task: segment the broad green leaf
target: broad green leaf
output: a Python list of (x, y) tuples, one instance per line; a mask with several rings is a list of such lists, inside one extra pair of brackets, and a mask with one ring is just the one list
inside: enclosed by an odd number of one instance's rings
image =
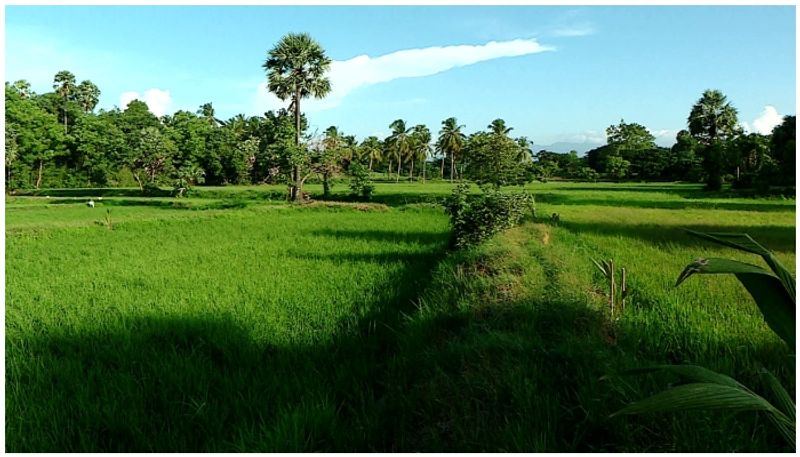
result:
[(676, 286), (680, 284), (693, 274), (720, 274), (727, 273), (734, 274), (754, 299), (769, 327), (791, 347), (795, 347), (795, 323), (796, 313), (794, 297), (790, 295), (779, 278), (761, 267), (733, 260), (712, 258), (713, 259), (697, 259), (686, 267), (677, 280)]
[(621, 374), (638, 374), (649, 373), (657, 371), (668, 371), (697, 382), (710, 383), (728, 386), (747, 390), (742, 384), (730, 377), (710, 370), (703, 367), (692, 365), (656, 365), (654, 366), (637, 368), (626, 370)]
[(766, 379), (768, 385), (773, 392), (776, 402), (776, 406), (793, 422), (795, 422), (795, 404), (789, 394), (772, 373), (765, 369), (761, 369), (761, 373)]
[(664, 391), (642, 400), (634, 402), (622, 409), (612, 414), (611, 417), (626, 414), (633, 414), (676, 411), (695, 409), (757, 410), (781, 413), (766, 400), (746, 390), (736, 387), (711, 383), (693, 383), (679, 386)]
[(780, 262), (771, 252), (769, 255), (763, 257), (765, 261), (782, 282), (784, 286), (792, 297), (796, 301), (795, 280), (790, 271), (784, 266)]
[(675, 286), (677, 286), (694, 274), (720, 274), (728, 273), (737, 274), (741, 273), (766, 275), (779, 279), (761, 267), (729, 259), (713, 258), (706, 259), (704, 258), (698, 258), (687, 266), (679, 276)]
[(762, 257), (782, 283), (794, 300), (796, 296), (795, 280), (791, 274), (778, 260), (770, 251), (755, 241), (748, 234), (740, 233), (713, 232), (707, 233), (698, 232), (686, 229), (686, 231), (692, 235), (734, 248), (762, 256)]
[(796, 426), (794, 421), (789, 419), (784, 415), (780, 413), (774, 414), (767, 414), (768, 417), (780, 432), (784, 438), (792, 447), (794, 451), (796, 447)]
[(706, 233), (685, 229), (687, 232), (695, 236), (702, 238), (721, 244), (740, 250), (763, 256), (771, 254), (770, 252), (754, 240), (748, 234), (742, 233), (710, 232)]

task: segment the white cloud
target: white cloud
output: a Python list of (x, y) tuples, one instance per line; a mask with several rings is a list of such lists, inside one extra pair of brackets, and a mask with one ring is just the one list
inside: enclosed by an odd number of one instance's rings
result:
[(554, 36), (561, 37), (577, 37), (591, 35), (595, 33), (595, 29), (590, 25), (586, 24), (577, 25), (564, 27), (556, 29), (552, 32)]
[[(770, 105), (766, 105), (760, 115), (753, 122), (753, 128), (755, 132), (764, 135), (770, 134), (776, 125), (780, 125), (783, 119), (774, 106)], [(750, 127), (747, 122), (741, 124), (746, 130), (750, 131)]]
[(169, 91), (152, 88), (145, 91), (142, 97), (137, 91), (131, 91), (125, 92), (120, 95), (120, 108), (124, 110), (130, 102), (137, 99), (146, 103), (150, 111), (155, 115), (160, 117), (167, 113), (172, 104), (172, 99)]
[[(402, 50), (375, 57), (360, 55), (344, 61), (332, 61), (329, 73), (332, 89), (331, 93), (323, 100), (310, 100), (306, 102), (304, 111), (320, 111), (338, 106), (347, 95), (362, 87), (391, 81), (395, 79), (430, 76), (459, 67), (499, 58), (520, 56), (538, 53), (555, 49), (540, 44), (534, 39), (517, 39), (509, 41), (491, 41), (482, 45), (465, 45), (443, 46)], [(258, 85), (255, 110), (260, 113), (266, 110), (289, 106), (287, 101), (281, 101), (267, 90), (267, 84), (264, 80)]]

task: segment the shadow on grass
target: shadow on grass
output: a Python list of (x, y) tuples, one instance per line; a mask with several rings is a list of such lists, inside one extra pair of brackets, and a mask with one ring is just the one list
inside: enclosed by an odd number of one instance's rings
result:
[(166, 197), (173, 196), (173, 190), (163, 189), (146, 193), (137, 188), (66, 188), (60, 189), (54, 188), (52, 189), (26, 190), (17, 191), (16, 195), (21, 196), (40, 196), (61, 197), (96, 197), (100, 196), (107, 197)]
[[(180, 210), (208, 210), (231, 209), (240, 209), (250, 206), (254, 202), (238, 199), (234, 199), (206, 202), (194, 200), (183, 200), (179, 199), (169, 200), (144, 199), (146, 198), (134, 199), (114, 198), (95, 202), (96, 208), (109, 207), (152, 207), (161, 209)], [(47, 202), (48, 204), (61, 205), (85, 205), (86, 201), (73, 199), (52, 199)]]
[(792, 212), (796, 211), (795, 203), (787, 204), (764, 202), (715, 202), (696, 200), (643, 200), (620, 198), (597, 198), (575, 197), (565, 193), (534, 193), (537, 203), (543, 203), (555, 205), (588, 205), (641, 208), (664, 209), (716, 209), (738, 211), (771, 212)]
[(684, 229), (703, 232), (721, 232), (746, 233), (765, 247), (775, 252), (796, 252), (796, 238), (795, 227), (791, 226), (768, 225), (762, 226), (745, 226), (693, 224), (680, 226), (668, 226), (655, 224), (593, 223), (574, 222), (567, 220), (561, 220), (559, 225), (577, 234), (590, 233), (601, 235), (622, 236), (647, 242), (657, 246), (679, 245), (695, 247), (699, 249), (719, 246), (689, 234)]
[[(392, 450), (439, 452), (653, 452), (678, 451), (687, 452), (788, 450), (779, 434), (753, 412), (737, 414), (712, 411), (695, 411), (624, 417), (609, 420), (609, 415), (629, 403), (662, 390), (678, 380), (662, 375), (616, 378), (601, 382), (600, 377), (631, 368), (660, 363), (699, 363), (728, 372), (748, 372), (756, 359), (777, 374), (793, 379), (793, 372), (779, 372), (790, 352), (785, 346), (769, 345), (754, 349), (718, 342), (700, 355), (693, 346), (673, 345), (665, 352), (663, 342), (680, 340), (681, 334), (659, 339), (637, 327), (614, 328), (601, 314), (582, 303), (554, 298), (530, 298), (485, 305), (472, 301), (473, 307), (450, 308), (437, 304), (437, 311), (412, 321), (404, 331), (399, 350), (388, 373), (388, 411), (395, 421)], [(767, 391), (766, 386), (754, 382), (754, 378), (739, 378), (758, 391)], [(714, 366), (718, 354), (723, 354), (734, 363)]]
[(410, 313), (418, 291), (425, 287), (430, 271), (443, 255), (444, 246), (433, 246), (417, 255), (386, 255), (386, 259), (362, 257), (344, 261), (402, 261), (403, 271), (386, 284), (377, 284), (383, 300), (368, 296), (353, 308), (366, 310), (362, 317), (354, 316), (336, 323), (333, 336), (310, 345), (272, 345), (256, 340), (234, 315), (124, 317), (97, 330), (69, 333), (56, 329), (7, 339), (6, 439), (8, 451), (92, 452), (139, 451), (375, 451), (390, 447), (392, 418), (386, 415), (384, 401), (387, 363), (397, 350), (399, 328), (405, 314)]
[(392, 207), (423, 203), (441, 204), (450, 193), (445, 194), (433, 192), (427, 193), (385, 193), (379, 192), (372, 195), (368, 200), (356, 195), (334, 193), (325, 198), (322, 194), (316, 194), (312, 193), (311, 197), (316, 200), (325, 201), (360, 202), (377, 203), (386, 205)]

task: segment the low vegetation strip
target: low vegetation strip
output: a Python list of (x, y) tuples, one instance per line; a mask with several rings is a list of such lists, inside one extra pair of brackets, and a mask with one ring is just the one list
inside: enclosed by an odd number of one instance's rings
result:
[[(764, 388), (757, 374), (762, 365), (776, 372), (794, 390), (794, 372), (785, 368), (793, 353), (772, 334), (744, 290), (733, 283), (719, 288), (711, 281), (699, 281), (688, 290), (670, 288), (681, 269), (670, 269), (671, 262), (656, 262), (648, 268), (630, 261), (633, 294), (619, 320), (610, 318), (604, 284), (588, 257), (612, 251), (627, 259), (638, 250), (642, 259), (659, 251), (658, 247), (635, 244), (628, 250), (617, 250), (608, 237), (596, 244), (567, 228), (530, 223), (500, 235), (485, 245), (450, 257), (436, 268), (432, 283), (420, 301), (419, 312), (409, 318), (404, 336), (388, 377), (393, 382), (392, 404), (401, 420), (395, 435), (397, 449), (439, 451), (560, 451), (655, 452), (788, 450), (777, 431), (756, 415), (713, 412), (672, 414), (609, 419), (611, 414), (629, 402), (660, 390), (670, 379), (646, 378), (600, 380), (605, 375), (638, 366), (662, 363), (695, 363), (712, 367)], [(715, 307), (702, 306), (714, 299)]]

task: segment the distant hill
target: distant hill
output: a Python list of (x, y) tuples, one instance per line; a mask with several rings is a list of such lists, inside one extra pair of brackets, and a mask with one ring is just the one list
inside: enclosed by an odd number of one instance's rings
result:
[[(535, 153), (543, 149), (549, 151), (561, 153), (567, 153), (573, 150), (577, 151), (579, 156), (583, 156), (588, 151), (604, 145), (606, 143), (592, 142), (584, 142), (580, 143), (570, 142), (557, 142), (547, 145), (534, 144), (532, 149)], [(674, 139), (664, 138), (666, 139), (657, 139), (656, 142), (657, 146), (664, 147), (671, 147), (674, 143)]]
[(590, 150), (603, 145), (604, 143), (585, 142), (581, 143), (565, 142), (557, 142), (547, 145), (540, 145), (534, 144), (532, 148), (535, 152), (544, 149), (548, 151), (563, 153), (567, 153), (573, 150), (577, 151), (580, 157)]

